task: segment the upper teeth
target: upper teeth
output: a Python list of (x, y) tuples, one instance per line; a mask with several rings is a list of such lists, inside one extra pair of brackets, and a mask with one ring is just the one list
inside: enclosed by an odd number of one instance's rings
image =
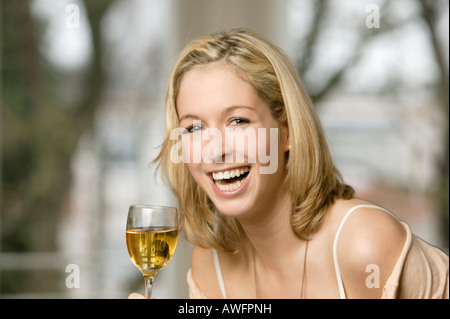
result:
[(228, 179), (236, 177), (238, 177), (243, 174), (249, 171), (249, 169), (248, 167), (244, 167), (246, 168), (235, 169), (224, 171), (216, 173), (212, 173), (213, 179), (217, 181), (218, 180)]

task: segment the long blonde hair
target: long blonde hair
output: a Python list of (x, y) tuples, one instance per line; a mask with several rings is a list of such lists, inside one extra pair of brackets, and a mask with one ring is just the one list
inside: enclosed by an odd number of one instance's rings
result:
[(170, 151), (177, 141), (170, 139), (171, 131), (180, 126), (177, 111), (177, 97), (180, 84), (184, 74), (195, 67), (215, 63), (220, 63), (235, 70), (252, 85), (269, 106), (273, 116), (279, 125), (287, 125), (291, 147), (286, 167), (286, 183), (292, 199), (291, 228), (299, 238), (307, 239), (319, 229), (327, 208), (337, 198), (351, 198), (354, 192), (351, 187), (343, 183), (341, 175), (334, 166), (322, 128), (312, 103), (294, 67), (282, 51), (260, 35), (250, 30), (242, 29), (234, 29), (229, 32), (224, 32), (200, 38), (187, 45), (176, 62), (171, 76), (166, 99), (166, 132), (161, 151), (156, 160), (164, 178), (170, 185), (178, 199), (181, 218), (181, 226), (187, 239), (195, 245), (206, 248), (212, 248), (231, 253), (237, 252), (241, 249), (243, 231), (236, 219), (217, 213), (214, 206), (205, 193), (194, 180), (185, 164), (171, 162)]

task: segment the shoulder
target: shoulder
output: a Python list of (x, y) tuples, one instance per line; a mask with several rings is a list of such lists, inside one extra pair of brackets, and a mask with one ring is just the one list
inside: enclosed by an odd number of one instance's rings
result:
[[(392, 272), (404, 246), (406, 238), (406, 232), (403, 226), (395, 217), (379, 208), (362, 206), (357, 208), (348, 218), (342, 228), (337, 245), (337, 255), (340, 269), (347, 295), (350, 298), (377, 298), (381, 297), (383, 287)], [(346, 204), (367, 205), (377, 206), (370, 203), (359, 201), (351, 202)], [(345, 214), (353, 206), (343, 205), (341, 213)]]
[(220, 298), (220, 289), (218, 283), (217, 276), (215, 268), (213, 254), (212, 249), (208, 249), (202, 248), (195, 246), (192, 251), (191, 258), (191, 266), (192, 276), (198, 287), (208, 298)]

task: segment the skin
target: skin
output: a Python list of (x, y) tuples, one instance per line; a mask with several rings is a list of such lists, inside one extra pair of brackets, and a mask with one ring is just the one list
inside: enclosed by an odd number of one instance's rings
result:
[[(260, 174), (258, 169), (263, 163), (191, 163), (187, 164), (192, 175), (214, 203), (220, 213), (237, 218), (245, 231), (244, 249), (235, 255), (219, 254), (228, 298), (256, 298), (254, 265), (256, 266), (261, 298), (299, 298), (302, 282), (303, 264), (306, 243), (294, 235), (290, 227), (289, 218), (291, 210), (289, 193), (283, 185), (285, 174), (285, 153), (290, 145), (286, 127), (281, 127), (279, 131), (278, 156), (278, 170), (273, 174)], [(180, 125), (191, 130), (184, 139), (184, 143), (201, 143), (201, 147), (205, 147), (205, 142), (194, 138), (192, 127), (193, 121), (202, 121), (200, 129), (215, 128), (224, 133), (226, 127), (240, 126), (258, 128), (278, 127), (269, 110), (267, 103), (263, 101), (251, 85), (245, 81), (234, 71), (222, 65), (212, 65), (191, 69), (182, 77), (177, 103)], [(347, 298), (380, 298), (384, 284), (391, 273), (405, 242), (406, 233), (402, 225), (387, 213), (371, 208), (361, 208), (350, 217), (342, 230), (338, 245), (338, 258)], [(340, 298), (333, 261), (332, 249), (334, 237), (340, 222), (348, 209), (359, 204), (371, 204), (359, 199), (337, 200), (328, 210), (322, 226), (309, 242), (303, 298)], [(202, 292), (209, 298), (222, 298), (216, 274), (211, 250), (194, 247), (191, 259), (191, 267), (194, 280)], [(215, 189), (211, 180), (211, 173), (230, 168), (246, 166), (251, 167), (247, 185), (235, 195), (225, 196)], [(380, 288), (369, 288), (365, 285), (368, 274), (365, 267), (370, 264), (379, 266)], [(215, 158), (237, 151), (231, 146), (223, 144), (214, 146), (210, 156)], [(246, 122), (235, 120), (243, 117)]]
[[(212, 143), (214, 147), (208, 152), (209, 158), (199, 163), (188, 163), (188, 168), (196, 181), (208, 195), (222, 214), (246, 220), (251, 224), (261, 219), (261, 214), (265, 211), (279, 210), (278, 205), (284, 205), (285, 200), (288, 196), (287, 192), (282, 186), (285, 176), (284, 169), (279, 169), (273, 174), (259, 174), (261, 166), (266, 166), (256, 159), (256, 163), (250, 163), (246, 147), (239, 155), (243, 157), (245, 163), (220, 163), (216, 163), (212, 160), (230, 154), (236, 156), (236, 147), (225, 143), (226, 128), (253, 129), (257, 138), (258, 128), (278, 128), (277, 122), (273, 118), (267, 105), (258, 95), (250, 84), (244, 81), (234, 72), (222, 66), (207, 66), (192, 70), (186, 74), (181, 82), (177, 103), (180, 120), (180, 126), (194, 131), (210, 129), (214, 129), (221, 133), (223, 143)], [(211, 182), (211, 173), (246, 166), (250, 167), (249, 181), (245, 192), (232, 196), (223, 196), (217, 192)], [(282, 129), (277, 157), (279, 166), (284, 167), (284, 154), (288, 149), (289, 143), (285, 129)], [(192, 132), (185, 137), (183, 143), (191, 144), (190, 149), (195, 149), (196, 143), (200, 143), (202, 150), (210, 142), (191, 135), (200, 134)], [(283, 198), (283, 201), (272, 201), (274, 195)], [(192, 127), (195, 121), (201, 121), (201, 126)], [(266, 149), (270, 148), (267, 141)], [(257, 152), (260, 145), (256, 145)], [(258, 144), (255, 140), (250, 142)]]

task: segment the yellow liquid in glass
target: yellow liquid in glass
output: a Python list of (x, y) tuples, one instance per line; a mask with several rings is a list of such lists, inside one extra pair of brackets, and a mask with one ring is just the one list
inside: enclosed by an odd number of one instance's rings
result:
[(129, 254), (133, 262), (142, 273), (145, 276), (149, 276), (153, 277), (164, 267), (165, 267), (172, 257), (175, 251), (177, 244), (178, 232), (178, 228), (158, 227), (149, 227), (147, 228), (140, 228), (130, 229), (126, 231), (126, 241)]

